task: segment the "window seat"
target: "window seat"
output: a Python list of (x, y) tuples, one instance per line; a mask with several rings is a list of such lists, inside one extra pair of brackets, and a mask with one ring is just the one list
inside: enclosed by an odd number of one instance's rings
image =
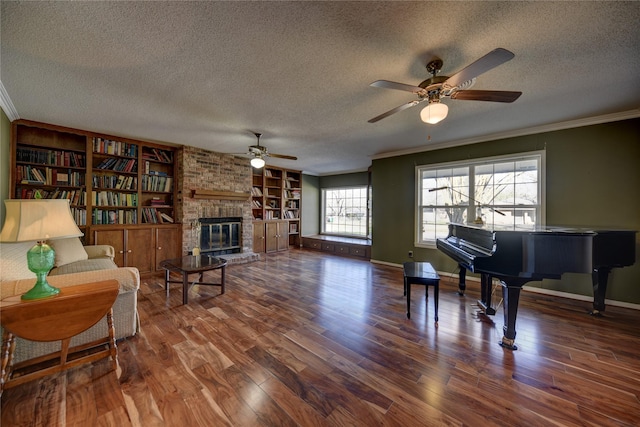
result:
[(365, 239), (328, 235), (309, 235), (302, 237), (302, 247), (317, 250), (343, 256), (349, 256), (370, 259), (371, 239)]

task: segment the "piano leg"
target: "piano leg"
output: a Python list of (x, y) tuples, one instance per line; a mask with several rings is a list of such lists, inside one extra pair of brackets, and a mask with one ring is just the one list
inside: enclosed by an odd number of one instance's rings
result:
[(463, 265), (459, 264), (459, 286), (458, 295), (463, 296), (466, 289), (466, 269)]
[(611, 267), (602, 267), (593, 269), (592, 275), (593, 291), (594, 295), (593, 310), (588, 314), (595, 316), (601, 316), (601, 312), (605, 312), (605, 299), (608, 280), (609, 275), (612, 269)]
[(483, 309), (486, 315), (495, 315), (495, 309), (491, 308), (492, 278), (491, 274), (481, 273), (481, 300), (478, 301), (478, 305)]
[(526, 281), (521, 283), (515, 283), (507, 284), (503, 281), (501, 281), (503, 292), (503, 302), (504, 322), (503, 331), (504, 335), (500, 343), (499, 343), (502, 347), (513, 350), (517, 350), (517, 346), (515, 344), (516, 331), (515, 327), (520, 293), (522, 287)]

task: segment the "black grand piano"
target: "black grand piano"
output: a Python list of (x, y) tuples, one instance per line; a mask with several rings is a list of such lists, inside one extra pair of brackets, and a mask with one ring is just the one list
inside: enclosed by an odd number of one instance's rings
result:
[(515, 339), (516, 333), (515, 327), (519, 297), (522, 286), (531, 281), (539, 281), (545, 278), (559, 279), (564, 272), (592, 273), (594, 298), (592, 314), (598, 315), (605, 310), (605, 298), (608, 276), (612, 268), (634, 265), (635, 259), (635, 230), (596, 230), (556, 227), (514, 227), (489, 229), (484, 226), (450, 223), (448, 238), (437, 238), (436, 247), (459, 263), (460, 269), (459, 293), (464, 294), (466, 269), (481, 275), (481, 299), (478, 303), (488, 315), (495, 314), (495, 310), (491, 308), (491, 283), (493, 277), (499, 279), (503, 288), (504, 336), (499, 344), (516, 351)]

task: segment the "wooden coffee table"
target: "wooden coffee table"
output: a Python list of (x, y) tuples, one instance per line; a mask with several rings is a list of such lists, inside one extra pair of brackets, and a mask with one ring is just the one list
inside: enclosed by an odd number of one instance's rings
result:
[[(169, 294), (169, 283), (183, 283), (183, 304), (188, 304), (189, 275), (198, 273), (199, 277), (198, 281), (191, 282), (191, 285), (197, 284), (221, 287), (221, 294), (225, 293), (225, 268), (228, 262), (221, 258), (205, 255), (200, 255), (196, 256), (187, 256), (180, 258), (165, 260), (160, 263), (160, 267), (165, 269), (165, 286), (167, 297)], [(220, 283), (203, 282), (203, 272), (214, 270), (221, 269), (221, 279)], [(170, 280), (170, 272), (177, 272), (182, 274), (182, 281)]]

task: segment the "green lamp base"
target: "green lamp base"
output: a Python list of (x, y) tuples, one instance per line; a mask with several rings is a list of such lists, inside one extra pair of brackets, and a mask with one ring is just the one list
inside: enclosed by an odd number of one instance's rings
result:
[(39, 242), (27, 252), (27, 260), (29, 269), (36, 274), (37, 279), (33, 288), (21, 296), (21, 300), (30, 300), (51, 297), (59, 294), (60, 290), (48, 284), (46, 278), (49, 271), (53, 268), (55, 259), (55, 250), (43, 242)]
[(43, 283), (36, 283), (36, 285), (26, 293), (21, 296), (21, 300), (31, 300), (45, 298), (54, 296), (59, 294), (60, 290), (50, 285), (46, 281)]

